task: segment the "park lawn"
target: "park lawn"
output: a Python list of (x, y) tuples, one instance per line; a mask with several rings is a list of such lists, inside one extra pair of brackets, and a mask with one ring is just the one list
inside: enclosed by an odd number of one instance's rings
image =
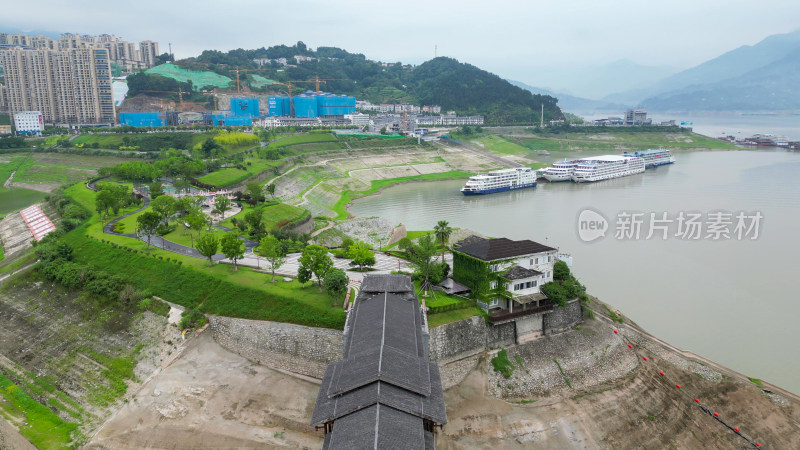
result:
[[(266, 230), (276, 230), (293, 221), (300, 219), (309, 213), (308, 211), (302, 208), (282, 203), (277, 204), (264, 207), (263, 218), (263, 222)], [(246, 214), (256, 208), (250, 205), (243, 204), (243, 209), (240, 213), (236, 215), (237, 219), (243, 220)], [(228, 217), (219, 224), (233, 230), (235, 227), (232, 221), (232, 217)]]
[[(198, 238), (198, 233), (194, 230), (187, 230), (184, 235), (184, 225), (180, 222), (177, 221), (172, 223), (176, 226), (174, 230), (163, 237), (168, 241), (194, 248), (194, 243), (196, 243)], [(201, 234), (210, 234), (215, 235), (219, 240), (225, 233), (225, 232), (215, 227), (211, 227), (202, 231)]]
[(268, 148), (279, 148), (299, 144), (303, 144), (323, 142), (333, 142), (338, 141), (336, 137), (330, 133), (304, 133), (302, 134), (295, 134), (284, 137), (280, 137), (275, 141), (269, 144)]
[(515, 138), (514, 140), (520, 145), (534, 151), (557, 151), (561, 150), (565, 147), (561, 141), (545, 138)]
[(434, 328), (449, 323), (455, 322), (475, 316), (484, 316), (485, 314), (478, 306), (472, 306), (467, 308), (459, 309), (433, 314), (428, 315), (428, 324), (429, 328)]
[(283, 147), (282, 151), (286, 156), (303, 155), (314, 153), (341, 150), (345, 148), (341, 142), (318, 142), (316, 143), (297, 144), (287, 147)]
[(371, 194), (377, 192), (382, 188), (401, 183), (411, 181), (430, 181), (459, 178), (468, 178), (473, 174), (459, 171), (444, 172), (394, 178), (388, 179), (372, 180), (370, 189), (362, 191), (355, 191), (347, 190), (343, 191), (339, 200), (331, 208), (337, 215), (334, 219), (341, 220), (347, 219), (350, 215), (346, 208), (349, 203), (355, 198)]
[(92, 215), (87, 224), (67, 234), (65, 238), (73, 247), (76, 260), (81, 263), (95, 266), (105, 271), (125, 277), (138, 287), (168, 300), (205, 313), (252, 319), (267, 320), (338, 329), (343, 328), (345, 314), (328, 295), (308, 286), (304, 288), (297, 282), (282, 282), (274, 284), (268, 281), (272, 276), (256, 272), (249, 268), (241, 268), (235, 273), (231, 265), (217, 264), (210, 267), (206, 259), (187, 257), (151, 246), (149, 250), (146, 243), (136, 239), (104, 234), (97, 213), (93, 210), (95, 193), (80, 183), (66, 189), (66, 194), (91, 211)]
[(246, 180), (252, 176), (256, 175), (266, 170), (270, 170), (280, 166), (283, 162), (279, 161), (272, 161), (250, 158), (245, 160), (245, 164), (246, 170), (235, 168), (224, 168), (200, 177), (198, 181), (219, 187), (225, 187), (240, 183)]
[(108, 149), (117, 149), (121, 145), (123, 145), (123, 138), (127, 134), (82, 134), (82, 135), (75, 137), (71, 142), (76, 146), (88, 147), (97, 142), (99, 148)]

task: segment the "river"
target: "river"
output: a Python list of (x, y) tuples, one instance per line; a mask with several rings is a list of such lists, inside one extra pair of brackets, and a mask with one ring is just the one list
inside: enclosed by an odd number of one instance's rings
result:
[[(412, 183), (390, 187), (379, 194), (356, 200), (349, 210), (357, 216), (379, 216), (406, 225), (409, 230), (431, 230), (438, 220), (448, 220), (453, 227), (467, 227), (494, 238), (529, 239), (553, 246), (574, 256), (573, 270), (591, 293), (617, 308), (653, 334), (681, 348), (692, 351), (753, 377), (764, 379), (800, 394), (800, 303), (797, 299), (800, 288), (797, 259), (800, 249), (797, 226), (800, 222), (800, 154), (782, 150), (678, 151), (674, 165), (648, 170), (643, 174), (591, 184), (543, 183), (533, 189), (466, 198), (458, 192), (464, 180)], [(709, 214), (718, 211), (745, 212), (745, 220), (761, 213), (761, 222), (740, 240), (733, 234), (730, 239), (706, 239)], [(703, 234), (699, 240), (675, 238), (676, 225), (673, 221), (666, 240), (660, 239), (661, 232), (646, 240), (651, 212), (674, 220), (682, 212), (703, 213)], [(579, 238), (577, 227), (579, 213), (589, 207), (607, 218), (610, 228), (605, 237), (588, 243)], [(640, 239), (615, 239), (620, 213), (645, 212)], [(735, 231), (736, 218), (727, 229)], [(759, 237), (750, 240), (757, 229)]]

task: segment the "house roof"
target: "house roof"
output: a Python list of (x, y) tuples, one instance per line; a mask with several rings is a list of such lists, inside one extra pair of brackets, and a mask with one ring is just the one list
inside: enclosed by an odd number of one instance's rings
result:
[(447, 278), (437, 285), (442, 287), (447, 294), (449, 295), (469, 292), (470, 290), (468, 287), (455, 281), (451, 278)]
[(488, 239), (476, 238), (478, 239), (470, 239), (460, 242), (457, 251), (485, 261), (492, 261), (557, 250), (556, 249), (533, 241), (527, 240), (514, 241), (506, 238)]
[(507, 280), (515, 280), (529, 278), (537, 276), (542, 274), (542, 272), (530, 269), (524, 268), (518, 265), (514, 265), (503, 274), (502, 277)]
[(428, 360), (428, 337), (418, 300), (414, 294), (410, 278), (406, 275), (365, 276), (362, 288), (348, 316), (345, 334), (343, 360), (330, 364), (325, 372), (311, 419), (312, 426), (334, 422), (333, 430), (326, 435), (323, 448), (432, 448), (433, 436), (425, 431), (424, 420), (442, 424), (447, 422), (442, 385), (438, 366)]
[(406, 275), (394, 274), (373, 274), (371, 275), (366, 275), (362, 281), (360, 288), (360, 292), (389, 292), (393, 293), (408, 292), (413, 292), (414, 288), (410, 278)]

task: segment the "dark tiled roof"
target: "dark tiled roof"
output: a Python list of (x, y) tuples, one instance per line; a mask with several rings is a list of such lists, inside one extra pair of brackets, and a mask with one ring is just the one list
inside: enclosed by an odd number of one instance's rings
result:
[(486, 240), (486, 239), (480, 236), (475, 235), (471, 235), (460, 241), (453, 245), (457, 248), (461, 246), (469, 245)]
[(442, 287), (445, 292), (449, 295), (455, 294), (466, 293), (470, 291), (468, 287), (456, 282), (451, 278), (447, 278), (437, 285)]
[(373, 293), (384, 292), (396, 293), (413, 292), (414, 288), (409, 276), (398, 274), (373, 274), (366, 275), (362, 281), (360, 288), (361, 292)]
[(447, 421), (440, 375), (438, 366), (427, 359), (427, 335), (423, 330), (422, 314), (409, 277), (402, 275), (365, 277), (362, 288), (348, 317), (345, 336), (343, 360), (329, 365), (323, 378), (311, 420), (312, 426), (334, 422), (332, 431), (326, 435), (323, 448), (432, 448), (433, 436), (424, 431), (424, 419), (443, 424)]
[(422, 419), (385, 405), (377, 404), (344, 417), (336, 421), (332, 432), (327, 435), (322, 449), (392, 449), (405, 450), (434, 449), (432, 436), (426, 436)]
[(496, 239), (474, 239), (470, 242), (459, 246), (457, 250), (458, 251), (485, 261), (491, 261), (522, 256), (525, 255), (557, 250), (556, 249), (530, 240), (513, 241), (506, 238), (498, 238)]
[(533, 277), (543, 274), (538, 271), (521, 267), (522, 266), (515, 265), (509, 269), (501, 277), (507, 280), (515, 280)]

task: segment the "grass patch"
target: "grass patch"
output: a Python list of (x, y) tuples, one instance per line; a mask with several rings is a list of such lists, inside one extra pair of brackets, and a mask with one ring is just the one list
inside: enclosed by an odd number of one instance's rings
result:
[(280, 161), (270, 161), (252, 158), (244, 160), (245, 170), (237, 168), (224, 168), (213, 172), (198, 178), (198, 181), (219, 187), (225, 187), (241, 183), (251, 177), (268, 170), (272, 170), (276, 167), (278, 167), (283, 163)]
[[(180, 255), (154, 248), (145, 251), (146, 243), (131, 238), (102, 234), (102, 226), (94, 209), (94, 192), (88, 190), (81, 183), (66, 190), (66, 194), (93, 213), (87, 224), (67, 234), (64, 238), (74, 249), (74, 257), (77, 262), (95, 267), (111, 274), (119, 275), (130, 281), (135, 287), (167, 300), (204, 313), (251, 319), (265, 320), (336, 329), (343, 329), (345, 314), (341, 308), (333, 306), (328, 295), (308, 286), (302, 287), (298, 281), (269, 284), (269, 276), (246, 267), (241, 267), (234, 273), (232, 266), (219, 264), (209, 267), (207, 260)], [(166, 258), (173, 260), (167, 263)]]
[(37, 402), (23, 390), (0, 372), (0, 397), (4, 400), (0, 405), (0, 411), (5, 416), (22, 419), (25, 423), (18, 424), (20, 433), (33, 443), (37, 448), (70, 448), (73, 441), (72, 433), (78, 427), (78, 423), (65, 422), (47, 407)]
[(429, 328), (434, 328), (446, 324), (470, 318), (476, 316), (486, 316), (485, 312), (476, 306), (459, 309), (433, 314), (428, 316), (428, 322)]
[(526, 156), (530, 154), (531, 150), (523, 146), (513, 142), (503, 137), (491, 134), (487, 134), (474, 137), (468, 136), (454, 137), (456, 139), (466, 143), (474, 145), (482, 149), (487, 150), (493, 153), (503, 155), (507, 155)]
[[(265, 206), (263, 205), (259, 206), (263, 211), (263, 223), (266, 230), (277, 230), (289, 224), (302, 219), (311, 213), (302, 208), (282, 203)], [(233, 224), (232, 218), (235, 217), (239, 220), (244, 220), (245, 215), (256, 207), (244, 204), (242, 211), (235, 216), (230, 217), (221, 222), (221, 225), (235, 230), (236, 228)]]
[(553, 361), (557, 366), (558, 369), (561, 374), (564, 381), (566, 383), (569, 388), (573, 388), (571, 382), (564, 371), (562, 367), (557, 359), (553, 359)]
[(447, 171), (449, 172), (436, 173), (386, 179), (378, 180), (372, 180), (370, 189), (362, 191), (357, 191), (345, 190), (338, 201), (333, 205), (332, 210), (337, 214), (336, 219), (340, 220), (346, 219), (350, 216), (346, 209), (347, 205), (355, 198), (371, 194), (377, 192), (382, 188), (401, 183), (411, 181), (418, 181), (420, 180), (431, 181), (458, 178), (467, 178), (473, 174), (459, 171)]
[(491, 359), (491, 363), (495, 371), (501, 373), (506, 379), (510, 378), (514, 370), (514, 366), (512, 362), (508, 359), (507, 352), (505, 349), (498, 351), (498, 355)]
[(303, 134), (296, 134), (281, 138), (269, 144), (267, 148), (280, 148), (300, 144), (327, 142), (336, 142), (337, 138), (330, 133), (305, 133)]
[(762, 380), (756, 378), (750, 377), (748, 377), (749, 380), (756, 385), (760, 387), (763, 387), (763, 383)]

